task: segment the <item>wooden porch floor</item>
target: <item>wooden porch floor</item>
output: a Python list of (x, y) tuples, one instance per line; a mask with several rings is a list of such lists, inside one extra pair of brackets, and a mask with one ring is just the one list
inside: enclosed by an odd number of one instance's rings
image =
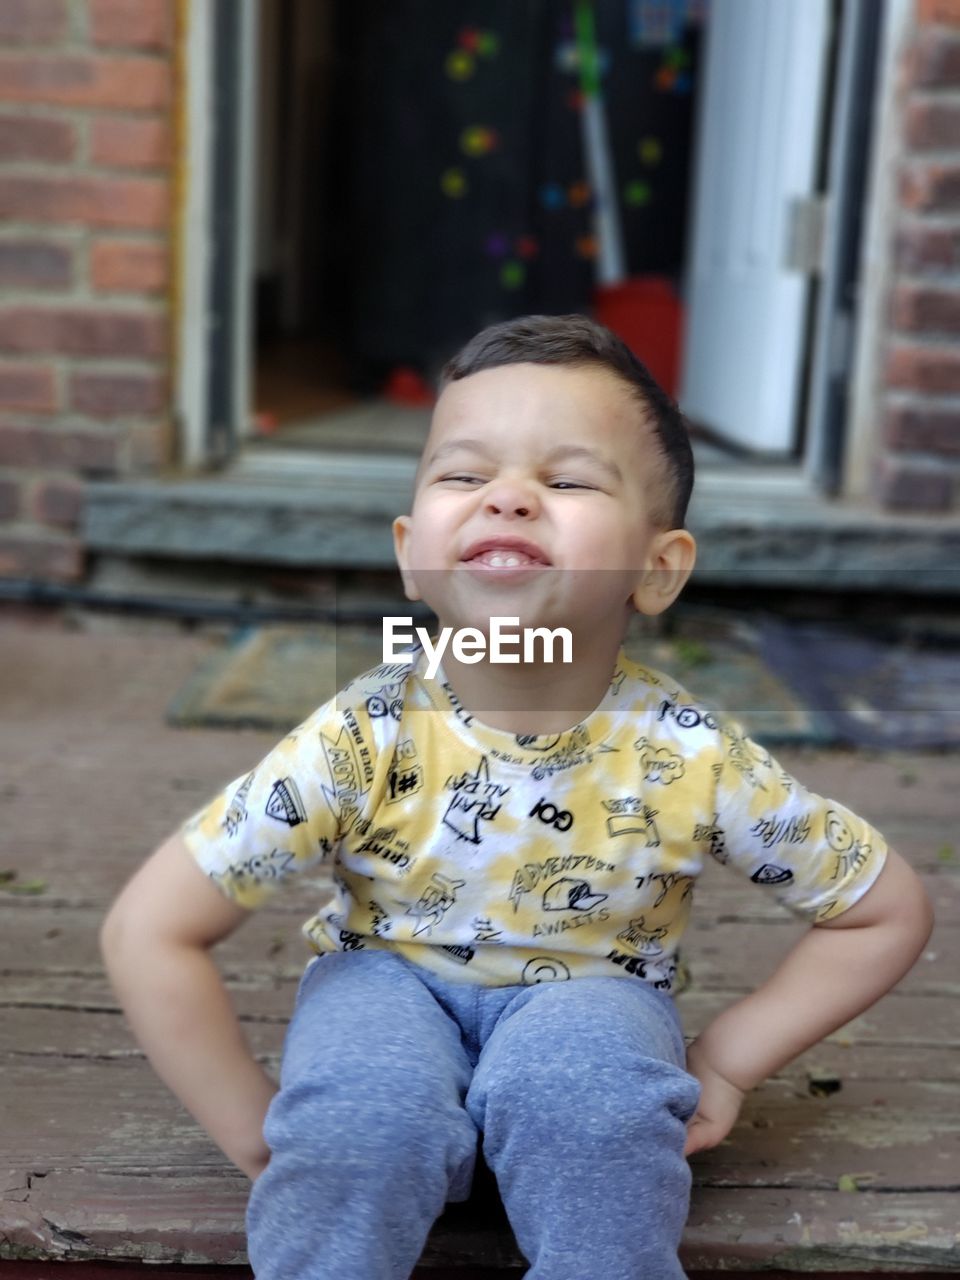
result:
[[(101, 970), (95, 936), (108, 901), (141, 859), (218, 786), (248, 768), (275, 740), (263, 732), (171, 729), (163, 721), (165, 705), (220, 636), (187, 632), (169, 624), (6, 614), (0, 620), (0, 806), (0, 868), (17, 874), (0, 886), (0, 1112), (0, 1277), (57, 1276), (105, 1280), (104, 1263), (219, 1265), (223, 1276), (244, 1263), (242, 1224), (247, 1185), (159, 1084), (131, 1040)], [(896, 992), (750, 1095), (735, 1130), (718, 1149), (693, 1157), (694, 1195), (682, 1256), (689, 1273), (749, 1270), (960, 1274), (960, 856), (955, 757), (780, 751), (781, 760), (811, 786), (865, 813), (924, 875), (938, 910), (938, 925), (924, 957)], [(803, 927), (761, 896), (745, 911), (738, 883), (713, 866), (700, 884), (687, 954), (692, 984), (678, 1000), (688, 1036), (767, 973)], [(220, 949), (220, 960), (255, 1052), (275, 1067), (304, 952), (298, 935), (304, 909), (288, 903), (262, 911)], [(522, 1273), (522, 1262), (495, 1200), (451, 1208), (436, 1226), (417, 1273), (435, 1280)], [(83, 1272), (62, 1263), (97, 1263)]]

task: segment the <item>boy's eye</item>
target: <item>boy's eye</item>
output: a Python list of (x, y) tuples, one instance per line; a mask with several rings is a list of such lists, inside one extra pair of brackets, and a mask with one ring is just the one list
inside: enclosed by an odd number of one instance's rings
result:
[(587, 489), (592, 487), (582, 482), (567, 480), (557, 480), (550, 482), (551, 487), (563, 489)]

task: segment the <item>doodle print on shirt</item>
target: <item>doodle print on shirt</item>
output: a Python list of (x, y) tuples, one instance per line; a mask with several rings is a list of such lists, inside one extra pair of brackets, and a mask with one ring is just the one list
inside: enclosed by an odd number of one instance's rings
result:
[(561, 832), (569, 830), (574, 824), (574, 816), (570, 811), (558, 809), (554, 804), (541, 797), (530, 811), (528, 817), (536, 817), (546, 824)]
[(533, 891), (544, 878), (570, 870), (591, 870), (612, 872), (616, 871), (616, 866), (590, 855), (567, 855), (563, 856), (553, 856), (539, 862), (527, 862), (515, 872), (508, 898), (514, 905), (514, 913), (518, 910), (522, 896)]
[(480, 823), (484, 821), (494, 822), (501, 809), (503, 797), (510, 791), (510, 787), (490, 781), (489, 758), (485, 755), (481, 757), (474, 774), (465, 773), (447, 778), (445, 787), (453, 793), (443, 817), (443, 823), (461, 838), (479, 846), (482, 840)]
[(265, 812), (268, 817), (286, 824), (292, 828), (306, 821), (307, 815), (293, 777), (286, 777), (277, 780), (274, 784), (266, 804)]
[(705, 841), (708, 843), (708, 852), (721, 866), (728, 861), (728, 855), (725, 844), (725, 835), (718, 823), (719, 815), (715, 810), (712, 822), (695, 825), (692, 838), (693, 842), (697, 843)]
[(411, 857), (409, 843), (399, 835), (397, 827), (373, 826), (368, 819), (356, 822), (355, 830), (363, 839), (356, 849), (356, 854), (371, 854), (398, 868), (405, 872), (410, 870), (414, 861)]
[(832, 879), (844, 878), (851, 870), (859, 869), (867, 859), (871, 851), (870, 844), (857, 842), (854, 833), (841, 815), (834, 810), (828, 810), (825, 819), (825, 836), (830, 847), (837, 855), (836, 862)]
[(265, 882), (279, 882), (297, 870), (295, 855), (289, 850), (273, 849), (268, 853), (258, 853), (241, 860), (231, 862), (221, 869), (209, 872), (210, 878), (216, 881), (223, 880), (237, 884), (240, 888), (247, 888)]
[(573, 910), (588, 911), (606, 901), (609, 895), (594, 893), (588, 881), (569, 877), (562, 877), (548, 886), (543, 895), (543, 909), (557, 911)]
[(524, 967), (522, 975), (522, 985), (534, 985), (551, 981), (566, 980), (570, 978), (570, 971), (567, 965), (561, 960), (554, 957), (538, 957), (529, 961)]
[(414, 937), (424, 932), (429, 933), (435, 925), (439, 924), (445, 914), (456, 901), (456, 891), (467, 883), (462, 880), (454, 880), (440, 873), (436, 872), (416, 903), (407, 907), (407, 914), (414, 916), (418, 923), (413, 932)]
[(356, 751), (363, 773), (363, 778), (365, 787), (370, 785), (374, 777), (371, 752), (367, 745), (358, 721), (352, 710), (347, 705), (341, 712), (344, 722), (352, 737), (356, 747)]
[(654, 956), (662, 954), (663, 948), (660, 941), (670, 932), (666, 926), (655, 929), (647, 929), (643, 915), (629, 921), (629, 926), (617, 935), (617, 940), (639, 955)]
[(382, 936), (392, 927), (392, 921), (389, 915), (377, 901), (370, 899), (367, 904), (371, 920), (371, 927), (370, 931), (373, 936)]
[(360, 780), (361, 774), (353, 743), (346, 728), (342, 728), (335, 740), (323, 732), (319, 735), (332, 786), (322, 785), (321, 791), (331, 811), (338, 820), (341, 830), (345, 832), (351, 829), (360, 816), (360, 801), (365, 792)]
[(682, 883), (684, 888), (679, 901), (682, 902), (692, 894), (695, 882), (695, 877), (675, 872), (654, 874), (649, 877), (649, 881), (659, 881), (661, 885), (660, 892), (652, 905), (655, 909), (661, 905), (669, 891)]
[(398, 740), (387, 776), (387, 786), (386, 803), (391, 804), (415, 794), (421, 790), (423, 785), (423, 769), (418, 759), (415, 743), (410, 737)]
[(779, 885), (786, 884), (793, 880), (793, 874), (792, 870), (780, 867), (773, 864), (763, 864), (750, 878), (752, 882), (763, 885)]
[(641, 737), (633, 744), (639, 755), (639, 764), (645, 781), (668, 785), (684, 776), (685, 766), (682, 757), (665, 747), (658, 748), (645, 737)]
[(502, 942), (502, 931), (494, 926), (490, 917), (474, 916), (470, 923), (474, 930), (474, 942)]
[(730, 764), (752, 787), (763, 791), (767, 789), (757, 774), (757, 766), (769, 767), (772, 763), (770, 757), (755, 747), (755, 754), (751, 754), (749, 742), (730, 726), (724, 726), (723, 733), (728, 742), (727, 755)]
[(648, 807), (639, 797), (628, 797), (608, 799), (600, 802), (610, 815), (606, 823), (608, 838), (614, 838), (622, 836), (644, 835), (646, 848), (660, 847), (661, 841), (654, 819), (659, 811)]
[(237, 791), (232, 798), (223, 819), (222, 826), (228, 837), (235, 837), (248, 816), (246, 806), (246, 802), (255, 777), (255, 772), (251, 772), (245, 777)]
[(554, 774), (591, 761), (589, 730), (583, 725), (578, 725), (569, 731), (568, 740), (547, 755), (532, 768), (531, 773), (534, 780), (541, 781)]
[(702, 725), (709, 729), (714, 730), (718, 727), (715, 716), (709, 711), (699, 709), (690, 705), (678, 706), (676, 702), (665, 698), (659, 705), (657, 719), (659, 723), (668, 717), (681, 729), (695, 729)]
[(765, 850), (784, 843), (794, 844), (803, 843), (810, 837), (811, 823), (809, 815), (794, 816), (782, 819), (777, 813), (760, 818), (751, 829), (751, 834), (760, 837), (760, 841)]
[(403, 711), (403, 699), (404, 679), (409, 669), (403, 664), (383, 664), (370, 674), (383, 682), (366, 700), (366, 712), (374, 720), (389, 716), (398, 721), (402, 718)]

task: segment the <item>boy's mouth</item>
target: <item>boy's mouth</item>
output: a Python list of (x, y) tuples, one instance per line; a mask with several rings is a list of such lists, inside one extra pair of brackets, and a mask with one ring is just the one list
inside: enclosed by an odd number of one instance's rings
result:
[(550, 564), (549, 557), (535, 544), (519, 537), (502, 536), (479, 540), (468, 547), (462, 557), (462, 562), (481, 567), (498, 569), (507, 568), (521, 568), (534, 565), (544, 566)]

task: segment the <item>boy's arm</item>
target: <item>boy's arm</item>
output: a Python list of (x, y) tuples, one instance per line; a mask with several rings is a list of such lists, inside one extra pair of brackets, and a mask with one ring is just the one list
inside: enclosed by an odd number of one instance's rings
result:
[(877, 1001), (907, 973), (925, 947), (933, 927), (933, 908), (920, 879), (903, 858), (890, 849), (882, 871), (867, 893), (842, 915), (813, 926), (787, 955), (773, 975), (755, 991), (722, 1012), (688, 1048), (688, 1067), (703, 1085), (700, 1107), (689, 1128), (686, 1154), (718, 1144), (733, 1125), (743, 1094)]
[(165, 842), (134, 875), (114, 903), (101, 929), (101, 948), (108, 975), (135, 1036), (155, 1070), (232, 1161), (254, 1179), (270, 1158), (261, 1132), (266, 1110), (277, 1087), (255, 1060), (245, 1040), (227, 992), (207, 949), (237, 928), (250, 913), (227, 899), (200, 869), (178, 833)]

